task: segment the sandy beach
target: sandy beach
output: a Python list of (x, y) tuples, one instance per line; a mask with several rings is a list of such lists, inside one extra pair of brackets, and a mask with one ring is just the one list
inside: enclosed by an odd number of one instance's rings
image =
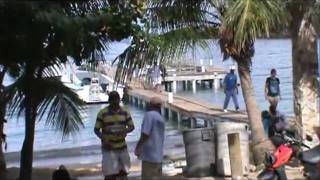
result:
[[(63, 163), (71, 173), (73, 177), (77, 177), (79, 179), (103, 179), (101, 172), (101, 145), (92, 145), (83, 147), (60, 149), (55, 149), (43, 151), (38, 151), (34, 152), (34, 162), (33, 160), (34, 174), (33, 179), (42, 178), (51, 179), (51, 175), (54, 170)], [(169, 176), (182, 173), (182, 169), (174, 168), (181, 164), (185, 164), (185, 151), (182, 136), (178, 131), (172, 131), (166, 135), (164, 152), (165, 156), (163, 167), (164, 173)], [(20, 152), (11, 152), (5, 154), (9, 171), (8, 176), (11, 179), (18, 177), (18, 170), (20, 159)], [(134, 149), (136, 145), (136, 142), (127, 142), (132, 165), (130, 169), (130, 177), (139, 177), (141, 170), (141, 162), (134, 154)]]
[[(93, 145), (84, 147), (64, 149), (59, 149), (44, 151), (38, 151), (34, 153), (33, 172), (33, 180), (50, 180), (52, 173), (58, 166), (62, 164), (66, 166), (72, 176), (73, 177), (79, 180), (103, 180), (103, 177), (101, 173), (101, 152), (100, 145)], [(190, 178), (182, 176), (182, 168), (186, 166), (185, 159), (185, 152), (182, 135), (178, 132), (167, 135), (165, 141), (165, 146), (164, 150), (165, 158), (163, 165), (163, 169), (164, 177), (158, 179), (202, 179), (207, 180), (228, 179), (232, 178), (216, 177)], [(8, 165), (8, 180), (13, 180), (18, 177), (19, 169), (18, 170), (20, 153), (18, 152), (6, 153)], [(128, 147), (131, 159), (132, 165), (130, 169), (129, 179), (140, 179), (141, 171), (141, 161), (137, 159), (133, 152), (136, 144), (136, 142), (129, 142)], [(300, 167), (291, 167), (287, 166), (286, 169), (289, 179), (303, 179), (302, 172)], [(259, 172), (260, 171), (252, 172), (244, 179), (254, 179)]]

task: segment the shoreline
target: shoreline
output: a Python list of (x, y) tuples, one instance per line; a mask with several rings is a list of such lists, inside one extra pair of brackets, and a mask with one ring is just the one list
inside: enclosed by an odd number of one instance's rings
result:
[[(102, 175), (101, 168), (101, 162), (102, 158), (101, 149), (101, 145), (89, 145), (91, 146), (78, 147), (74, 148), (54, 149), (34, 152), (33, 165), (36, 174), (42, 174), (41, 172), (45, 173), (47, 177), (51, 173), (58, 167), (63, 164), (70, 171), (72, 175), (77, 177), (86, 176), (98, 176), (98, 177)], [(163, 164), (165, 173), (173, 175), (182, 172), (182, 169), (177, 171), (174, 166), (176, 162), (185, 163), (185, 152), (183, 140), (181, 132), (172, 133), (166, 134), (164, 145), (164, 162)], [(14, 178), (18, 176), (18, 168), (20, 165), (20, 152), (10, 152), (5, 154), (7, 165), (9, 172), (9, 176)], [(130, 173), (134, 176), (139, 176), (141, 171), (141, 162), (134, 154), (134, 149), (137, 143), (138, 142), (127, 142), (127, 146), (131, 160), (131, 164)], [(174, 173), (172, 174), (172, 170)]]

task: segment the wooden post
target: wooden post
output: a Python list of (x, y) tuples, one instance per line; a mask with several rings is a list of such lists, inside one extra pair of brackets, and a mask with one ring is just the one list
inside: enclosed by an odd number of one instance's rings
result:
[(185, 91), (187, 88), (187, 81), (182, 81), (183, 85), (183, 90)]
[(205, 68), (203, 60), (204, 59), (200, 59), (201, 71), (201, 72), (205, 72)]
[(169, 90), (168, 91), (169, 87), (168, 89), (168, 83), (166, 82), (164, 82), (165, 90), (167, 93)]
[(168, 119), (169, 121), (173, 120), (173, 115), (172, 110), (168, 108)]
[(136, 96), (134, 99), (134, 105), (138, 107), (139, 105), (138, 100), (139, 100)]
[(193, 93), (196, 93), (196, 80), (192, 80), (192, 87)]
[(174, 81), (172, 83), (172, 92), (175, 93), (177, 92), (177, 83), (178, 82)]
[(207, 128), (208, 126), (208, 120), (204, 120), (204, 127)]
[(181, 128), (181, 114), (178, 110), (177, 113), (177, 120), (178, 130), (182, 129)]
[(190, 128), (192, 129), (196, 128), (197, 120), (196, 118), (190, 118)]
[(242, 169), (242, 157), (240, 139), (240, 134), (238, 133), (231, 133), (233, 134), (228, 134), (228, 138), (229, 154), (230, 159), (231, 171), (232, 179), (236, 179), (240, 178), (240, 180), (243, 175)]
[(163, 105), (161, 108), (161, 113), (162, 117), (166, 118), (165, 117), (165, 107)]
[(146, 110), (147, 109), (147, 105), (146, 101), (142, 100), (142, 106), (143, 110)]
[(214, 81), (214, 88), (217, 89), (220, 87), (220, 81), (217, 73), (215, 71), (214, 76), (215, 76)]
[(212, 89), (213, 87), (213, 81), (215, 80), (209, 80), (209, 88)]
[(217, 78), (215, 78), (214, 81), (214, 89), (218, 89), (220, 86), (220, 80)]
[(201, 80), (200, 83), (201, 81), (201, 87), (205, 87), (205, 80)]
[(143, 108), (143, 100), (141, 99), (139, 99), (138, 103), (139, 103), (138, 107), (141, 108)]

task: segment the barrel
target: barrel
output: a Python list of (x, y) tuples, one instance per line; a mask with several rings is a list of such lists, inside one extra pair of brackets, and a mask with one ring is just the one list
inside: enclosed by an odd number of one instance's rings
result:
[(186, 157), (187, 167), (187, 175), (191, 177), (196, 177), (211, 176), (213, 173), (213, 168), (215, 164), (215, 132), (214, 128), (200, 128), (196, 129), (183, 130), (183, 138), (185, 146)]

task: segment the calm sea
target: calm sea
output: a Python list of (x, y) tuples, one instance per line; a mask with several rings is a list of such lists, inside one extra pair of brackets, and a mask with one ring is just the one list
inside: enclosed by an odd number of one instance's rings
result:
[[(276, 68), (281, 82), (281, 90), (283, 98), (279, 105), (279, 110), (288, 115), (291, 115), (293, 111), (292, 106), (292, 77), (291, 54), (291, 41), (287, 39), (281, 40), (258, 40), (255, 45), (256, 49), (252, 67), (252, 75), (257, 101), (262, 110), (267, 109), (268, 105), (264, 98), (264, 83), (272, 68)], [(89, 105), (84, 122), (85, 128), (81, 129), (79, 133), (74, 137), (67, 138), (61, 141), (61, 135), (43, 124), (45, 122), (38, 122), (36, 127), (35, 144), (34, 146), (36, 151), (41, 150), (72, 147), (77, 147), (93, 145), (100, 143), (93, 133), (93, 128), (97, 112), (105, 105)], [(23, 117), (19, 118), (10, 119), (5, 129), (8, 136), (8, 152), (20, 151), (24, 136), (24, 128)], [(190, 98), (196, 98), (210, 103), (217, 104), (222, 106), (224, 98), (224, 94), (221, 90), (203, 89), (199, 88), (196, 94), (194, 94), (190, 91), (182, 91), (181, 86), (178, 95), (188, 96)], [(209, 51), (197, 53), (194, 59), (209, 58), (213, 58), (214, 65), (227, 68), (234, 63), (230, 60), (222, 62), (222, 57), (218, 45)], [(135, 107), (129, 106), (136, 128), (134, 132), (129, 134), (127, 138), (128, 141), (137, 141), (140, 134), (140, 128), (143, 115), (143, 111)], [(120, 52), (128, 44), (124, 43), (113, 46), (110, 46), (113, 55)], [(239, 92), (239, 98), (241, 109), (245, 109), (241, 91)], [(168, 133), (176, 131), (173, 126), (167, 124), (167, 131)], [(230, 100), (229, 108), (233, 108), (233, 104)]]

